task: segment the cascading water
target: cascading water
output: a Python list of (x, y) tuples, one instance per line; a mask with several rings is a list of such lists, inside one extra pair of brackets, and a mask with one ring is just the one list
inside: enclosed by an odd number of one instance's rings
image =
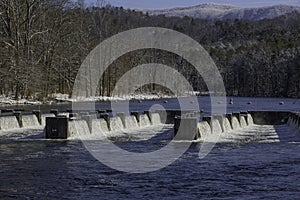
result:
[(152, 124), (154, 125), (158, 125), (162, 124), (160, 116), (158, 113), (152, 113)]
[(113, 117), (115, 118), (111, 118), (110, 123), (111, 121), (110, 127), (111, 125), (111, 131), (122, 131), (124, 128), (122, 121), (120, 117)]
[(102, 128), (100, 122), (100, 120), (98, 119), (93, 119), (92, 122), (92, 127), (91, 134), (96, 135), (102, 137), (106, 136), (105, 135), (105, 132)]
[(232, 128), (233, 130), (241, 128), (240, 124), (237, 118), (238, 117), (233, 116), (231, 121), (232, 125)]
[(23, 114), (22, 119), (23, 128), (35, 128), (41, 126), (38, 121), (37, 117), (34, 115), (24, 115)]
[(69, 125), (68, 129), (70, 137), (73, 138), (78, 138), (80, 136), (84, 136), (82, 137), (90, 135), (90, 131), (87, 123), (85, 120), (71, 120), (73, 121), (69, 121)]
[(105, 131), (105, 133), (108, 132), (109, 132), (108, 126), (106, 120), (104, 119), (99, 119), (100, 126), (104, 133)]
[(125, 118), (126, 128), (129, 129), (138, 128), (139, 126), (135, 116), (126, 116)]
[(220, 120), (214, 119), (211, 121), (212, 129), (212, 134), (215, 135), (220, 135), (222, 133), (222, 129), (220, 124), (219, 121)]
[(199, 130), (201, 140), (205, 140), (207, 138), (211, 136), (212, 132), (210, 125), (209, 126), (208, 122), (204, 121), (199, 123), (198, 122), (197, 128), (198, 126), (198, 132)]
[(226, 133), (232, 131), (232, 128), (230, 123), (227, 117), (223, 119), (223, 124), (224, 132)]
[(247, 114), (247, 121), (249, 126), (254, 124), (254, 121), (251, 114)]
[(247, 123), (244, 116), (241, 116), (240, 119), (240, 126), (243, 128), (247, 127)]
[(0, 126), (1, 130), (8, 130), (20, 128), (19, 125), (19, 124), (16, 117), (14, 116), (2, 116), (4, 117), (0, 117)]
[(143, 127), (151, 126), (151, 123), (147, 115), (141, 115), (140, 118), (140, 126)]

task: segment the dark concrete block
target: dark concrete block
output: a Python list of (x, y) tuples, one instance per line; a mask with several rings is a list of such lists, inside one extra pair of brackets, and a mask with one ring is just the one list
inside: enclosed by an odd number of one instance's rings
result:
[(190, 141), (196, 139), (198, 130), (197, 126), (198, 122), (198, 118), (186, 118), (176, 117), (174, 120), (174, 139), (177, 140), (186, 140)]
[(286, 123), (291, 113), (292, 112), (286, 111), (249, 111), (250, 115), (251, 114), (255, 124), (260, 125), (282, 125)]
[(111, 127), (110, 124), (111, 124), (110, 120), (111, 118), (109, 114), (107, 113), (102, 113), (104, 114), (100, 114), (100, 119), (104, 119), (107, 123), (109, 131), (110, 129), (111, 131)]
[(69, 137), (68, 128), (68, 118), (64, 117), (58, 117), (60, 118), (54, 117), (47, 117), (46, 120), (46, 139), (66, 139)]
[(14, 112), (15, 117), (16, 117), (20, 127), (21, 129), (23, 126), (22, 113), (23, 112)]
[(55, 115), (56, 116), (57, 116), (59, 112), (58, 111), (57, 109), (52, 109), (51, 108), (50, 113)]

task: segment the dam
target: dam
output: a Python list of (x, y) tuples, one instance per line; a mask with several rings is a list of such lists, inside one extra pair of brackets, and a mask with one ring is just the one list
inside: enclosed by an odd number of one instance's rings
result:
[(287, 126), (297, 134), (300, 130), (300, 115), (298, 112), (284, 111), (257, 111), (237, 112), (216, 116), (212, 116), (204, 115), (201, 111), (185, 110), (169, 110), (163, 111), (159, 110), (151, 112), (147, 111), (142, 112), (136, 111), (126, 115), (123, 113), (117, 113), (113, 117), (111, 113), (100, 110), (88, 112), (58, 112), (58, 110), (52, 110), (48, 113), (42, 113), (35, 109), (31, 114), (18, 111), (13, 111), (9, 114), (2, 114), (0, 117), (0, 132), (3, 131), (7, 132), (25, 129), (35, 129), (43, 131), (43, 137), (47, 139), (79, 139), (83, 134), (87, 139), (88, 137), (100, 139), (106, 137), (110, 138), (117, 137), (124, 137), (128, 131), (130, 132), (134, 131), (137, 135), (141, 130), (161, 125), (167, 126), (167, 129), (172, 129), (173, 133), (173, 138), (176, 140), (212, 141), (217, 138), (228, 139), (227, 136), (235, 132), (242, 132), (246, 135), (255, 130), (256, 134), (260, 134), (260, 128), (279, 126)]
[[(3, 196), (9, 198), (33, 198), (42, 191), (55, 198), (67, 197), (78, 198), (88, 198), (94, 195), (110, 195), (112, 190), (128, 191), (130, 196), (141, 198), (138, 194), (142, 192), (149, 180), (154, 182), (146, 186), (153, 192), (153, 197), (162, 196), (167, 192), (180, 190), (184, 194), (190, 193), (192, 197), (236, 199), (238, 196), (255, 198), (260, 194), (264, 194), (271, 198), (286, 196), (292, 199), (299, 193), (298, 185), (300, 178), (299, 158), (300, 142), (297, 112), (300, 104), (293, 104), (292, 100), (262, 99), (235, 98), (234, 104), (228, 106), (228, 113), (220, 116), (214, 116), (210, 114), (208, 104), (202, 103), (203, 112), (187, 110), (180, 111), (170, 99), (166, 105), (161, 100), (153, 103), (160, 103), (167, 107), (165, 111), (151, 110), (155, 115), (150, 119), (151, 125), (140, 126), (138, 115), (145, 115), (145, 111), (149, 110), (153, 102), (146, 106), (136, 103), (130, 108), (130, 112), (125, 114), (125, 122), (122, 114), (112, 114), (106, 104), (99, 104), (96, 108), (96, 113), (85, 111), (72, 112), (71, 107), (64, 106), (57, 108), (53, 106), (41, 107), (41, 114), (34, 114), (34, 110), (39, 111), (39, 107), (26, 107), (25, 111), (19, 110), (12, 110), (1, 114), (0, 146), (1, 186)], [(146, 174), (126, 175), (108, 167), (96, 160), (85, 147), (80, 139), (90, 140), (97, 145), (107, 143), (101, 141), (101, 137), (107, 137), (119, 148), (132, 152), (154, 152), (169, 144), (174, 148), (179, 148), (186, 143), (191, 144), (189, 149), (182, 156), (171, 165), (158, 171)], [(46, 118), (66, 118), (70, 135), (67, 139), (45, 139)], [(175, 125), (178, 120), (182, 121), (182, 126), (185, 130), (185, 120), (189, 123), (190, 135), (183, 133), (181, 138), (174, 138)], [(209, 154), (203, 159), (199, 159), (199, 153), (202, 147), (216, 141), (217, 142)], [(122, 120), (116, 120), (119, 131), (110, 131), (116, 127), (110, 127), (106, 121), (117, 116)], [(19, 123), (19, 112), (22, 112), (22, 116), (26, 116), (29, 125), (21, 127)], [(36, 120), (31, 118), (33, 114), (41, 126), (36, 126)], [(280, 106), (278, 101), (284, 101), (286, 105)], [(239, 120), (239, 115), (245, 119)], [(251, 106), (246, 103), (252, 101)], [(164, 189), (165, 184), (170, 186)], [(129, 160), (124, 158), (124, 163)], [(50, 110), (54, 108), (60, 110)]]

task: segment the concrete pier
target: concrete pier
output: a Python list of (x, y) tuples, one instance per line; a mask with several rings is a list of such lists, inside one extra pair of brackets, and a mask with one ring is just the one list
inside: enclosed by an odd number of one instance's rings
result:
[(174, 120), (174, 139), (177, 140), (192, 140), (196, 139), (198, 131), (197, 129), (198, 119), (199, 118), (190, 118), (176, 117)]
[(14, 112), (14, 116), (16, 117), (20, 127), (22, 128), (23, 126), (22, 113), (23, 112)]
[(136, 119), (139, 125), (141, 120), (140, 112), (134, 111), (135, 112), (131, 112), (131, 115), (136, 117)]
[(46, 122), (45, 135), (46, 139), (66, 139), (69, 137), (68, 128), (68, 122), (69, 122), (68, 118), (64, 117), (48, 117), (46, 118)]
[(39, 124), (42, 125), (42, 118), (41, 111), (39, 110), (34, 110), (33, 109), (32, 114), (34, 114), (38, 120)]
[(124, 127), (127, 128), (126, 122), (125, 119), (126, 116), (125, 113), (121, 112), (119, 113), (117, 113), (116, 116), (120, 118)]

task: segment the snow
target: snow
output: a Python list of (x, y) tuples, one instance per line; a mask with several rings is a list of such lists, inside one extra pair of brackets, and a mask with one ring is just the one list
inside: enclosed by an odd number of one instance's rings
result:
[(39, 101), (32, 101), (24, 99), (19, 99), (18, 101), (13, 99), (12, 97), (6, 97), (2, 95), (0, 95), (0, 104), (9, 105), (22, 104), (26, 105), (24, 104), (33, 105), (39, 105), (43, 103)]

